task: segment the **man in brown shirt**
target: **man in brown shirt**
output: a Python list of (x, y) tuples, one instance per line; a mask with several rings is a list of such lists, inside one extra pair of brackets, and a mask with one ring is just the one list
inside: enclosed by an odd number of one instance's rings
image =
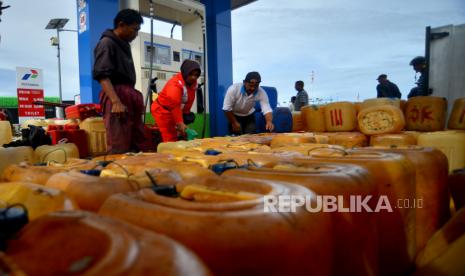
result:
[(107, 144), (109, 153), (122, 153), (130, 151), (142, 151), (147, 150), (144, 135), (144, 127), (142, 119), (142, 115), (145, 113), (142, 94), (134, 88), (136, 81), (136, 75), (130, 47), (129, 43), (137, 37), (140, 26), (143, 22), (143, 19), (139, 12), (130, 9), (120, 10), (114, 20), (114, 29), (107, 30), (103, 33), (101, 38), (94, 51), (95, 59), (93, 71), (93, 78), (100, 82), (102, 87), (102, 91), (100, 95), (100, 100), (103, 110), (103, 115), (107, 136)]

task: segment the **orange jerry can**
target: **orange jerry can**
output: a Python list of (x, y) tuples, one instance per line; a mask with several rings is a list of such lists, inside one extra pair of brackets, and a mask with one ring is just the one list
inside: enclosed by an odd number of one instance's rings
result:
[(302, 119), (302, 115), (300, 111), (298, 112), (292, 112), (292, 117), (293, 121), (292, 132), (304, 131), (304, 127), (303, 123), (304, 123)]
[(317, 131), (322, 132), (326, 131), (325, 120), (325, 106), (323, 105), (308, 105), (310, 106), (306, 106), (302, 107), (301, 112), (304, 128), (304, 130), (310, 132)]
[(404, 156), (414, 164), (416, 173), (416, 201), (418, 205), (416, 209), (416, 244), (417, 252), (424, 248), (424, 247), (433, 234), (443, 226), (446, 221), (450, 218), (450, 211), (449, 207), (450, 197), (447, 185), (448, 173), (448, 164), (447, 157), (439, 150), (432, 148), (416, 146), (404, 146), (395, 148), (365, 148), (371, 150), (400, 154)]
[(7, 255), (0, 251), (0, 275), (22, 276), (26, 276), (26, 273), (18, 268), (18, 267)]
[(260, 163), (254, 162), (259, 165), (263, 165), (272, 162), (283, 161), (287, 161), (291, 160), (296, 157), (304, 155), (309, 155), (310, 152), (317, 149), (330, 148), (334, 148), (343, 150), (345, 147), (334, 145), (324, 144), (310, 143), (305, 144), (301, 144), (298, 146), (293, 146), (283, 147), (277, 148), (273, 150), (273, 154), (278, 157), (278, 159), (274, 158), (269, 158), (268, 160), (264, 160)]
[(3, 173), (1, 181), (7, 181), (5, 182), (21, 181), (33, 183), (43, 185), (45, 185), (49, 178), (53, 175), (57, 173), (64, 172), (65, 170), (61, 168), (56, 167), (40, 166), (36, 166), (22, 163), (18, 165), (11, 165), (6, 168)]
[(273, 138), (270, 143), (271, 148), (275, 148), (288, 146), (292, 146), (299, 145), (303, 143), (315, 143), (316, 141), (315, 137), (310, 133), (282, 133), (284, 134), (279, 134), (273, 137)]
[[(367, 136), (359, 132), (333, 132), (315, 133), (316, 137), (320, 138), (322, 140), (326, 140), (328, 144), (341, 146), (347, 148), (359, 147), (363, 147), (368, 145), (368, 140)], [(326, 135), (327, 139), (322, 139), (320, 137), (325, 137)]]
[(11, 142), (13, 137), (10, 121), (4, 121), (0, 120), (0, 148), (3, 144), (7, 144)]
[(446, 117), (447, 100), (441, 97), (427, 96), (419, 96), (410, 98), (407, 102), (405, 111), (406, 123), (406, 130), (423, 131), (439, 131), (444, 130)]
[(26, 225), (15, 239), (8, 243), (7, 254), (19, 268), (29, 275), (210, 275), (209, 271), (198, 257), (182, 245), (167, 237), (130, 225), (126, 223), (86, 212), (56, 212), (42, 217)]
[(465, 275), (465, 267), (463, 263), (463, 257), (465, 253), (465, 208), (462, 208), (438, 231), (434, 235), (429, 241), (425, 248), (419, 253), (416, 259), (416, 271), (414, 275), (424, 276), (435, 275)]
[(334, 103), (330, 103), (325, 106), (325, 120), (326, 130), (329, 132), (350, 131), (354, 130), (357, 122), (355, 105), (350, 102), (336, 102)]
[(174, 198), (157, 194), (151, 189), (143, 189), (135, 193), (114, 195), (107, 200), (100, 210), (100, 214), (120, 219), (170, 237), (182, 243), (195, 252), (207, 265), (215, 275), (240, 275), (246, 273), (252, 275), (285, 275), (305, 274), (312, 275), (330, 275), (333, 264), (333, 250), (332, 217), (330, 213), (321, 212), (313, 213), (307, 211), (304, 206), (296, 207), (292, 214), (283, 210), (268, 208), (278, 196), (304, 196), (310, 204), (316, 204), (316, 197), (311, 191), (304, 187), (296, 185), (276, 183), (269, 181), (230, 177), (204, 177), (181, 182), (176, 186), (179, 196)]
[(465, 167), (464, 169), (460, 169), (456, 170), (449, 176), (448, 185), (455, 205), (455, 209), (458, 210), (464, 207), (465, 207)]
[(358, 115), (358, 122), (359, 128), (361, 132), (367, 135), (371, 135), (393, 133), (399, 133), (405, 126), (405, 121), (404, 116), (400, 108), (390, 105), (382, 105), (378, 106), (375, 106), (362, 109)]
[(116, 175), (124, 176), (125, 175), (144, 172), (146, 170), (160, 169), (164, 170), (168, 170), (178, 175), (183, 179), (208, 176), (214, 176), (215, 174), (209, 169), (202, 167), (202, 165), (196, 162), (181, 161), (171, 160), (172, 156), (165, 154), (152, 154), (149, 156), (139, 156), (129, 157), (115, 161), (106, 166), (104, 172), (112, 171)]
[(276, 134), (274, 133), (262, 133), (258, 134), (248, 134), (237, 137), (237, 141), (240, 142), (244, 142), (256, 144), (267, 145), (269, 146), (271, 141)]
[(400, 134), (388, 134), (374, 135), (370, 137), (370, 146), (377, 147), (383, 147), (392, 148), (416, 145), (417, 141), (415, 136), (410, 134), (402, 133), (398, 133)]
[(295, 162), (303, 162), (308, 161), (312, 163), (318, 162), (337, 163), (345, 163), (358, 165), (368, 170), (373, 176), (377, 185), (379, 195), (388, 200), (391, 212), (385, 212), (377, 213), (377, 218), (379, 246), (379, 270), (381, 275), (397, 275), (404, 274), (410, 271), (416, 248), (415, 243), (415, 209), (398, 207), (399, 203), (402, 205), (404, 201), (414, 202), (415, 198), (415, 169), (412, 163), (405, 157), (399, 154), (378, 152), (374, 151), (327, 149), (310, 151), (310, 156), (293, 158)]
[(465, 130), (465, 98), (460, 98), (455, 100), (451, 114), (448, 123), (448, 128), (451, 129)]
[(373, 98), (364, 100), (361, 104), (360, 111), (361, 111), (364, 109), (373, 107), (378, 106), (388, 105), (400, 108), (400, 99), (396, 98), (391, 98), (384, 97), (380, 98)]
[(50, 163), (47, 165), (31, 165), (28, 163), (23, 162), (17, 165), (11, 165), (4, 170), (1, 180), (8, 182), (17, 181), (28, 182), (43, 185), (45, 185), (49, 178), (55, 174), (62, 172), (79, 169), (82, 170), (88, 170), (93, 168), (98, 165), (94, 162), (89, 160), (70, 158), (67, 162), (63, 164), (59, 163)]
[[(276, 149), (275, 149), (273, 153), (257, 153), (253, 152), (247, 153), (240, 152), (236, 153), (229, 153), (219, 154), (220, 160), (222, 162), (229, 161), (237, 164), (237, 166), (242, 166), (251, 164), (260, 165), (269, 164), (267, 163), (289, 160), (299, 154), (298, 152), (293, 152), (287, 149), (296, 147), (281, 147)], [(313, 143), (308, 145), (314, 145)]]
[(76, 171), (72, 171), (55, 174), (47, 180), (46, 186), (61, 190), (70, 198), (76, 202), (80, 209), (92, 211), (97, 211), (106, 199), (111, 195), (117, 193), (135, 191), (140, 188), (136, 181), (124, 178), (112, 177), (102, 177), (90, 175)]
[(0, 207), (4, 207), (1, 202), (5, 202), (7, 205), (22, 204), (28, 211), (28, 216), (31, 221), (43, 215), (51, 212), (63, 210), (72, 210), (76, 209), (76, 204), (60, 190), (46, 187), (40, 185), (24, 182), (9, 182), (5, 183), (0, 183)]
[(405, 115), (406, 106), (407, 102), (406, 100), (400, 100), (400, 108), (404, 114)]
[(92, 117), (84, 120), (80, 123), (79, 127), (87, 132), (88, 140), (88, 148), (89, 154), (93, 156), (105, 154), (107, 151), (107, 143), (106, 130), (104, 125), (103, 118), (99, 117)]
[(429, 132), (420, 134), (417, 139), (417, 143), (419, 146), (432, 147), (436, 148), (440, 150), (447, 156), (449, 164), (449, 172), (452, 172), (453, 170), (460, 169), (465, 167), (465, 132), (457, 130), (450, 130), (446, 131)]
[(159, 159), (161, 160), (140, 160), (136, 158), (130, 158), (111, 163), (102, 170), (101, 176), (126, 178), (136, 181), (140, 187), (149, 187), (153, 185), (153, 179), (157, 184), (164, 185), (173, 185), (183, 179), (185, 179), (202, 176), (214, 176), (215, 174), (206, 168), (195, 162), (168, 160)]
[(0, 147), (0, 175), (3, 173), (4, 169), (13, 164), (18, 164), (22, 162), (33, 162), (34, 158), (34, 152), (32, 148), (33, 147), (20, 146), (22, 147), (14, 147), (6, 148)]
[[(318, 195), (331, 196), (343, 201), (337, 203), (348, 208), (353, 208), (352, 212), (343, 212), (342, 209), (334, 213), (334, 223), (335, 235), (334, 246), (335, 260), (334, 275), (378, 275), (378, 247), (376, 221), (376, 214), (368, 212), (356, 212), (356, 206), (350, 204), (356, 197), (377, 196), (377, 188), (372, 177), (366, 169), (356, 165), (314, 162), (282, 161), (267, 164), (260, 167), (253, 166), (243, 169), (236, 169), (225, 171), (222, 175), (246, 178), (268, 180), (301, 185), (313, 191)], [(373, 201), (368, 204), (373, 211), (376, 207)]]

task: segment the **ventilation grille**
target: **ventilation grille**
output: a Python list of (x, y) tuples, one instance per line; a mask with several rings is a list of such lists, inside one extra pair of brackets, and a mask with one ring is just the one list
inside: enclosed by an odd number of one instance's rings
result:
[(158, 72), (157, 73), (157, 78), (160, 80), (166, 80), (167, 78), (166, 73)]
[(143, 74), (145, 79), (149, 79), (150, 75), (149, 77), (149, 71), (145, 70), (144, 69)]
[[(166, 80), (167, 78), (167, 74), (163, 72), (156, 72), (156, 76), (158, 79), (159, 80)], [(148, 70), (144, 70), (144, 77), (145, 79), (149, 79), (150, 77), (150, 71)]]

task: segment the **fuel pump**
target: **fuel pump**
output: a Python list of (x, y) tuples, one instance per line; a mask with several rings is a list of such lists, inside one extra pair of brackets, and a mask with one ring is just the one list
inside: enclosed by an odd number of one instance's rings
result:
[[(204, 123), (197, 122), (193, 125), (199, 134), (205, 133), (208, 108), (206, 101), (208, 94), (206, 75), (205, 48), (205, 7), (200, 1), (188, 0), (121, 0), (123, 4), (120, 8), (130, 8), (139, 10), (145, 16), (149, 18), (145, 21), (150, 24), (150, 32), (139, 32), (138, 36), (131, 44), (137, 79), (136, 88), (144, 94), (145, 113), (149, 113), (151, 104), (168, 80), (179, 72), (182, 62), (186, 59), (196, 60), (201, 66), (202, 74), (197, 83), (203, 83), (199, 92), (203, 96), (197, 96), (191, 111), (204, 116), (196, 115), (200, 122), (203, 116)], [(161, 35), (154, 19), (171, 24), (171, 34)], [(177, 25), (181, 27), (182, 34), (181, 38), (174, 36), (173, 32)], [(196, 108), (202, 106), (201, 111)]]

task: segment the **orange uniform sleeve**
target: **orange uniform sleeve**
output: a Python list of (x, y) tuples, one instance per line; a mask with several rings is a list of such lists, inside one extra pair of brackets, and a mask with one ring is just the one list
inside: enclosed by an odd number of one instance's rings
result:
[(183, 90), (182, 86), (173, 81), (169, 81), (164, 88), (164, 92), (160, 94), (159, 99), (160, 104), (171, 112), (176, 123), (180, 123), (183, 122), (181, 106)]

